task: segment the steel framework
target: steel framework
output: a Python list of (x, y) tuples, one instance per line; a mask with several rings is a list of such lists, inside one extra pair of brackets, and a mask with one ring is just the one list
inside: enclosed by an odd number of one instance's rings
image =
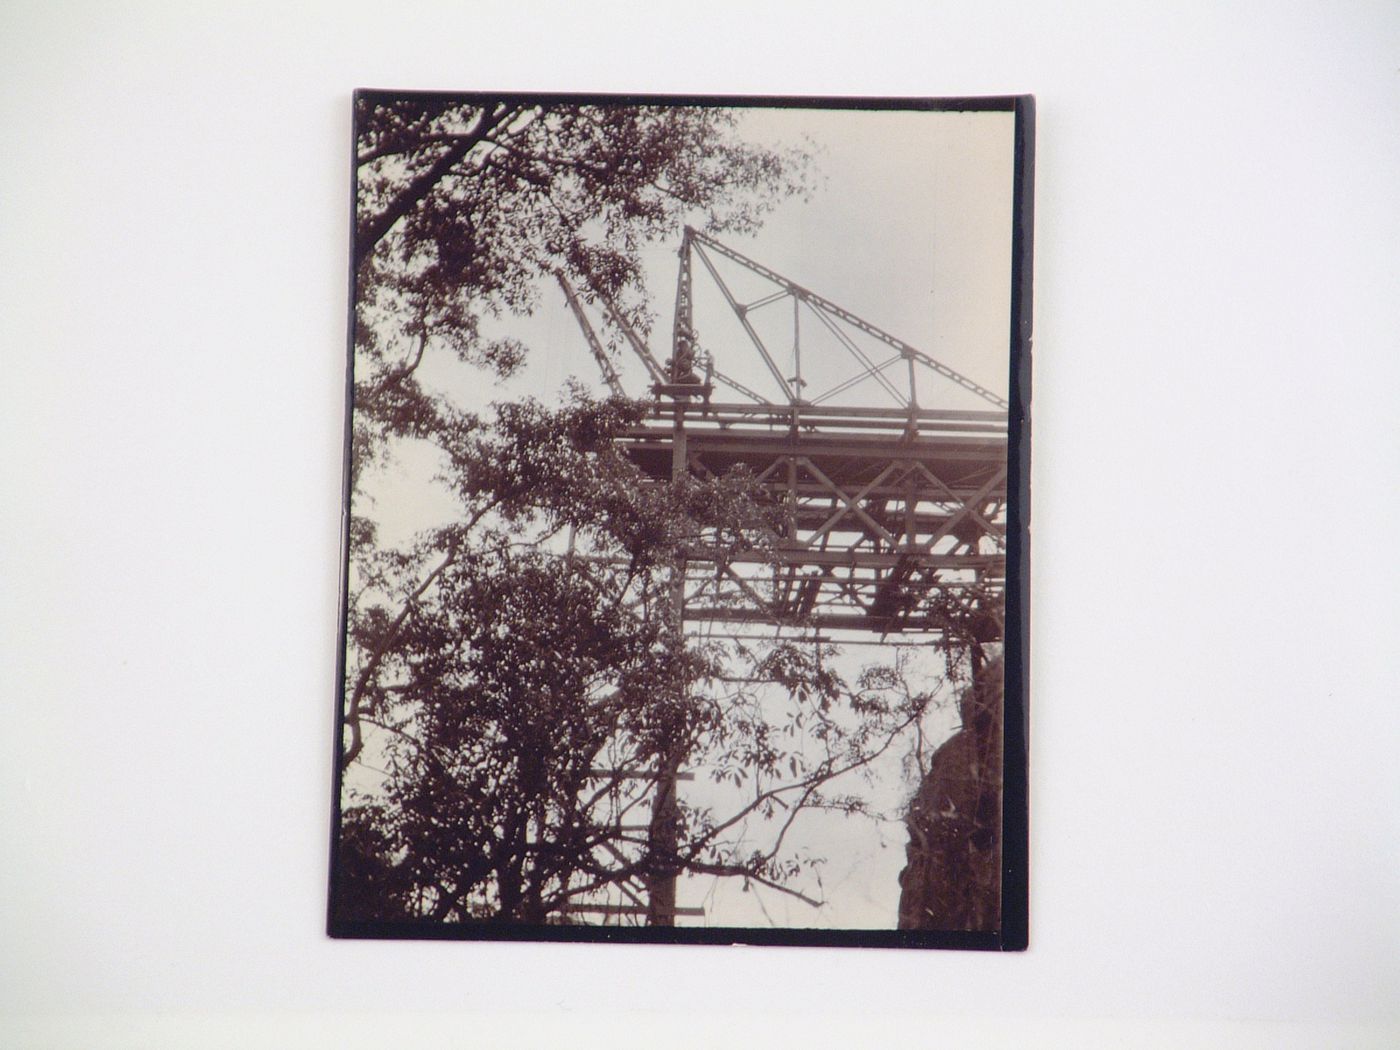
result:
[[(558, 279), (606, 383), (616, 395), (625, 392), (621, 378), (591, 323), (583, 299), (599, 310), (645, 368), (653, 397), (649, 418), (622, 439), (629, 458), (656, 484), (671, 483), (682, 476), (719, 477), (740, 468), (750, 472), (779, 511), (775, 528), (750, 550), (737, 553), (715, 535), (696, 534), (673, 584), (673, 614), (681, 623), (730, 634), (759, 625), (788, 629), (812, 640), (911, 634), (935, 645), (947, 636), (950, 610), (982, 632), (981, 641), (999, 640), (1006, 570), (1008, 405), (1000, 396), (889, 333), (700, 231), (687, 228), (681, 241), (670, 357), (662, 363), (613, 301), (595, 286), (579, 294), (561, 274)], [(748, 384), (735, 377), (740, 347), (703, 347), (695, 329), (696, 279), (706, 274), (762, 366), (763, 381)], [(833, 382), (831, 367), (824, 368), (824, 389), (806, 397), (801, 335), (804, 320), (829, 336), (849, 366)], [(658, 774), (651, 840), (664, 851), (680, 756), (674, 756)], [(754, 323), (760, 313), (791, 309), (791, 370)], [(647, 922), (670, 925), (676, 914), (674, 879), (648, 883)], [(920, 400), (939, 402), (939, 383), (986, 401), (987, 409), (924, 408)], [(887, 402), (882, 405), (837, 403), (858, 388)], [(742, 302), (734, 290), (739, 276), (760, 293)], [(742, 400), (716, 400), (717, 385), (736, 393)], [(640, 914), (636, 902), (623, 911)]]
[[(654, 398), (650, 419), (625, 437), (626, 452), (650, 479), (666, 483), (687, 472), (704, 477), (719, 477), (741, 466), (751, 472), (782, 512), (782, 523), (761, 547), (736, 555), (712, 537), (698, 535), (688, 554), (682, 617), (689, 622), (756, 623), (838, 630), (940, 633), (947, 616), (933, 614), (928, 598), (940, 593), (947, 601), (996, 605), (1004, 589), (1006, 558), (1007, 403), (996, 394), (854, 314), (699, 231), (687, 227), (682, 241), (670, 357), (663, 365), (613, 302), (596, 288), (588, 293), (646, 369)], [(701, 346), (694, 329), (696, 259), (713, 282), (763, 365), (777, 392), (771, 397), (720, 369), (721, 355)], [(811, 316), (849, 356), (851, 369), (816, 397), (804, 398), (800, 333), (802, 317)], [(793, 374), (787, 375), (751, 319), (760, 310), (779, 308), (791, 303)], [(919, 377), (930, 374), (991, 404), (988, 410), (923, 408), (919, 403)], [(610, 390), (621, 394), (623, 386), (576, 293), (561, 275), (560, 283)], [(764, 281), (764, 293), (741, 303), (716, 262), (717, 256)], [(890, 406), (836, 406), (831, 401), (862, 384), (883, 394)], [(715, 401), (717, 383), (740, 394), (745, 401)], [(871, 345), (894, 349), (894, 356), (876, 361)], [(937, 399), (936, 388), (925, 387), (924, 398)]]

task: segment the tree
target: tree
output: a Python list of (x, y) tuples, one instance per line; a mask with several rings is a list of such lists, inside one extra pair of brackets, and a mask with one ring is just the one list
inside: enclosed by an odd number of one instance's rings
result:
[[(573, 389), (558, 408), (527, 401), (499, 404), (489, 416), (469, 412), (417, 379), (425, 355), (444, 352), (503, 375), (520, 365), (525, 347), (484, 335), (483, 319), (530, 312), (542, 279), (559, 272), (615, 301), (633, 325), (650, 321), (639, 250), (697, 217), (710, 229), (750, 229), (774, 199), (802, 188), (803, 160), (737, 142), (732, 111), (694, 107), (596, 107), (368, 96), (358, 99), (354, 425), (343, 767), (362, 761), (372, 728), (380, 782), (370, 802), (346, 794), (336, 902), (342, 919), (568, 921), (600, 894), (685, 871), (739, 877), (782, 890), (803, 861), (784, 846), (797, 815), (817, 807), (859, 812), (860, 798), (828, 792), (833, 781), (872, 762), (920, 718), (931, 697), (880, 671), (843, 679), (820, 648), (696, 643), (675, 622), (671, 598), (689, 543), (702, 534), (712, 551), (762, 550), (776, 535), (779, 511), (743, 470), (718, 478), (649, 482), (618, 448), (615, 438), (640, 420), (644, 405), (616, 397), (602, 402)], [(358, 494), (365, 465), (387, 461), (400, 441), (429, 440), (443, 455), (443, 483), (458, 503), (457, 519), (399, 550), (383, 546)], [(713, 803), (652, 804), (678, 754), (710, 773)], [(762, 842), (749, 826), (766, 822)]]
[(750, 230), (776, 201), (804, 190), (805, 156), (756, 148), (736, 139), (734, 110), (712, 107), (573, 105), (363, 93), (357, 97), (355, 265), (355, 467), (383, 454), (386, 435), (429, 436), (438, 422), (437, 405), (414, 379), (426, 352), (439, 349), (506, 375), (519, 365), (526, 349), (510, 338), (483, 337), (483, 319), (532, 311), (541, 277), (560, 271), (578, 286), (605, 291), (631, 321), (645, 328), (649, 320), (639, 254), (641, 246), (674, 234), (698, 213), (709, 231)]
[[(634, 402), (593, 400), (578, 391), (557, 410), (530, 401), (500, 405), (491, 421), (464, 420), (440, 434), (450, 462), (446, 477), (462, 501), (464, 520), (424, 538), (420, 552), (377, 552), (365, 584), (395, 599), (361, 603), (365, 613), (352, 624), (352, 642), (365, 658), (348, 688), (354, 746), (361, 746), (359, 722), (385, 731), (386, 778), (377, 810), (356, 810), (380, 832), (379, 885), (413, 887), (397, 897), (407, 917), (544, 921), (611, 887), (685, 871), (738, 876), (778, 888), (797, 868), (781, 850), (797, 814), (818, 807), (857, 812), (860, 799), (826, 795), (827, 783), (872, 761), (921, 716), (931, 697), (912, 693), (896, 678), (869, 673), (850, 684), (823, 662), (823, 652), (796, 646), (699, 645), (685, 639), (672, 619), (669, 598), (676, 563), (696, 531), (735, 552), (768, 542), (779, 514), (744, 473), (650, 485), (614, 442), (642, 411)], [(636, 819), (644, 814), (673, 752), (735, 790), (725, 811), (681, 803), (674, 833), (663, 847)], [(743, 834), (746, 818), (787, 814), (767, 843), (756, 845)], [(424, 577), (417, 566), (430, 554), (438, 559)], [(761, 696), (774, 686), (784, 702)]]

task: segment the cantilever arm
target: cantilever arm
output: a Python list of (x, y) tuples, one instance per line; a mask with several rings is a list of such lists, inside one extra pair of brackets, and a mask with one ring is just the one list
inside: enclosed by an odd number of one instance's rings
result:
[(613, 394), (619, 397), (625, 396), (620, 380), (583, 309), (572, 286), (561, 271), (556, 271), (556, 277), (587, 341), (590, 350), (601, 371), (606, 382)]
[[(990, 390), (878, 327), (718, 241), (701, 231), (687, 228), (687, 234), (693, 241), (698, 242), (785, 289), (791, 294), (803, 301), (900, 351), (904, 355), (917, 361), (941, 375), (1004, 410), (1009, 409), (1009, 403)], [(702, 261), (708, 262), (702, 252)]]

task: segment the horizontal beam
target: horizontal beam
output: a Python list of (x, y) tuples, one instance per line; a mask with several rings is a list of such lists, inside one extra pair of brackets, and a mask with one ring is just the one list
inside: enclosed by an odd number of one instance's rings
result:
[[(999, 455), (1004, 461), (1007, 447), (1005, 436), (998, 434), (907, 434), (902, 430), (885, 433), (867, 433), (803, 431), (796, 434), (772, 431), (743, 431), (731, 429), (703, 429), (688, 427), (685, 432), (691, 441), (723, 447), (750, 442), (776, 443), (780, 441), (787, 447), (799, 447), (805, 452), (808, 448), (841, 445), (864, 449), (894, 449), (928, 451), (980, 450), (990, 457)], [(670, 438), (674, 431), (671, 426), (641, 426), (622, 432), (620, 440), (659, 441)]]
[[(906, 514), (904, 492), (894, 489), (871, 489), (871, 494), (863, 499), (867, 507), (881, 503), (889, 504), (880, 512), (902, 527), (912, 519), (915, 534), (931, 532), (956, 515), (952, 513), (915, 510), (912, 516)], [(803, 530), (822, 524), (832, 511), (828, 503), (797, 503), (793, 515), (798, 529)], [(938, 502), (935, 497), (922, 494), (910, 502), (916, 507), (921, 504)], [(881, 491), (887, 493), (882, 500), (873, 493)], [(786, 486), (774, 485), (781, 492), (786, 492)], [(834, 531), (842, 531), (842, 526), (837, 525)], [(861, 531), (851, 526), (847, 531)]]
[[(912, 418), (922, 422), (961, 421), (976, 421), (1007, 426), (1008, 412), (1000, 411), (885, 408), (858, 406), (837, 406), (804, 404), (790, 405), (747, 403), (713, 402), (707, 405), (684, 405), (688, 423), (695, 416), (704, 417), (719, 414), (758, 418), (765, 417), (788, 423), (793, 419), (853, 418), (904, 423)], [(652, 411), (659, 417), (671, 418), (675, 405), (656, 405)]]
[(884, 422), (840, 416), (817, 421), (804, 419), (795, 424), (782, 420), (763, 420), (732, 414), (721, 414), (712, 417), (686, 420), (689, 433), (713, 433), (716, 429), (724, 432), (741, 431), (820, 433), (832, 430), (851, 430), (899, 435), (937, 436), (942, 433), (969, 433), (1004, 438), (1006, 431), (1003, 425), (969, 421), (948, 421), (935, 424), (909, 424), (896, 421)]
[(698, 634), (687, 637), (721, 638), (738, 641), (778, 642), (803, 645), (812, 644), (837, 647), (850, 646), (904, 648), (926, 648), (934, 644), (936, 633), (916, 641), (906, 641), (896, 642), (866, 637), (837, 637), (826, 635), (790, 635), (725, 632), (707, 632), (703, 636)]
[[(882, 633), (911, 632), (941, 632), (944, 626), (940, 621), (927, 617), (875, 616), (857, 613), (847, 614), (817, 614), (790, 621), (791, 625), (821, 629), (872, 631)], [(683, 618), (689, 622), (738, 623), (761, 623), (780, 626), (789, 624), (770, 610), (718, 607), (688, 607)]]
[[(627, 915), (646, 916), (650, 913), (648, 907), (637, 905), (590, 904), (565, 904), (558, 909), (561, 913), (576, 914)], [(706, 913), (703, 907), (676, 906), (665, 910), (668, 914), (686, 917), (704, 917)]]
[(747, 565), (803, 566), (890, 569), (901, 563), (911, 562), (914, 568), (983, 570), (1004, 569), (1006, 561), (1005, 555), (959, 554), (931, 554), (917, 551), (903, 552), (878, 552), (857, 549), (852, 551), (800, 549), (785, 549), (769, 551), (729, 551), (698, 546), (687, 548), (686, 557), (693, 561), (711, 564), (723, 563)]
[[(790, 493), (798, 500), (816, 500), (811, 504), (799, 504), (799, 512), (819, 513), (822, 508), (821, 500), (829, 501), (833, 496), (830, 488), (814, 481), (801, 480), (791, 487), (783, 477), (771, 475), (757, 483), (780, 498)], [(925, 484), (916, 489), (913, 499), (914, 504), (939, 504), (956, 503), (959, 508), (967, 504), (979, 490), (971, 485), (950, 486), (951, 496), (932, 490)], [(865, 503), (891, 502), (899, 506), (899, 513), (902, 517), (904, 502), (909, 493), (908, 486), (901, 481), (896, 483), (885, 483), (869, 490), (864, 499)], [(842, 471), (836, 480), (858, 488), (863, 480), (857, 471)], [(645, 481), (653, 483), (670, 482), (669, 473), (665, 478), (651, 472)], [(998, 494), (983, 502), (1004, 502), (1004, 495)]]
[[(829, 456), (887, 461), (927, 462), (936, 460), (980, 462), (992, 467), (1007, 463), (1007, 447), (1004, 439), (955, 435), (935, 437), (918, 435), (906, 440), (878, 435), (843, 434), (831, 435), (805, 434), (795, 437), (773, 434), (686, 430), (688, 449), (695, 454), (725, 454), (737, 457), (799, 455), (812, 459)], [(669, 451), (673, 434), (669, 429), (651, 428), (628, 431), (618, 441), (631, 453), (651, 450)]]

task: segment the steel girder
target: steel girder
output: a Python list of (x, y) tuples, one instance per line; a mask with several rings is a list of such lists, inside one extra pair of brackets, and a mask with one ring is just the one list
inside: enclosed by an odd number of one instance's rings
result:
[[(961, 610), (977, 620), (985, 609), (999, 621), (1006, 574), (1007, 482), (1007, 403), (1002, 397), (871, 323), (701, 232), (687, 227), (680, 248), (670, 358), (661, 362), (604, 290), (590, 286), (587, 296), (640, 360), (652, 382), (653, 418), (620, 439), (629, 457), (654, 484), (669, 483), (684, 473), (715, 478), (741, 468), (750, 472), (777, 514), (772, 531), (744, 549), (717, 535), (698, 534), (685, 555), (681, 601), (684, 620), (712, 624), (766, 624), (861, 632), (915, 631), (941, 635), (951, 613)], [(699, 347), (694, 327), (695, 273), (708, 275), (763, 365), (765, 395), (726, 374), (718, 355)], [(805, 396), (799, 318), (815, 317), (853, 369), (825, 390)], [(933, 410), (921, 407), (914, 380), (923, 369), (995, 406), (992, 410)], [(788, 374), (751, 320), (755, 312), (786, 302), (792, 303), (792, 376)], [(617, 394), (622, 386), (573, 289), (560, 281), (608, 386)], [(842, 407), (831, 402), (862, 383), (880, 386), (893, 405)], [(753, 301), (741, 301), (715, 261), (746, 271), (765, 288)], [(715, 403), (716, 383), (750, 401)]]
[(945, 617), (932, 607), (934, 598), (971, 605), (999, 604), (1005, 586), (1006, 554), (1007, 449), (1004, 416), (998, 413), (900, 413), (876, 409), (810, 410), (804, 407), (711, 406), (697, 400), (657, 406), (655, 423), (635, 428), (622, 441), (629, 458), (655, 483), (668, 483), (674, 476), (678, 440), (691, 475), (716, 477), (742, 468), (756, 479), (773, 511), (774, 528), (740, 551), (722, 537), (700, 533), (687, 550), (685, 619), (720, 624), (765, 623), (853, 631), (942, 633)]

